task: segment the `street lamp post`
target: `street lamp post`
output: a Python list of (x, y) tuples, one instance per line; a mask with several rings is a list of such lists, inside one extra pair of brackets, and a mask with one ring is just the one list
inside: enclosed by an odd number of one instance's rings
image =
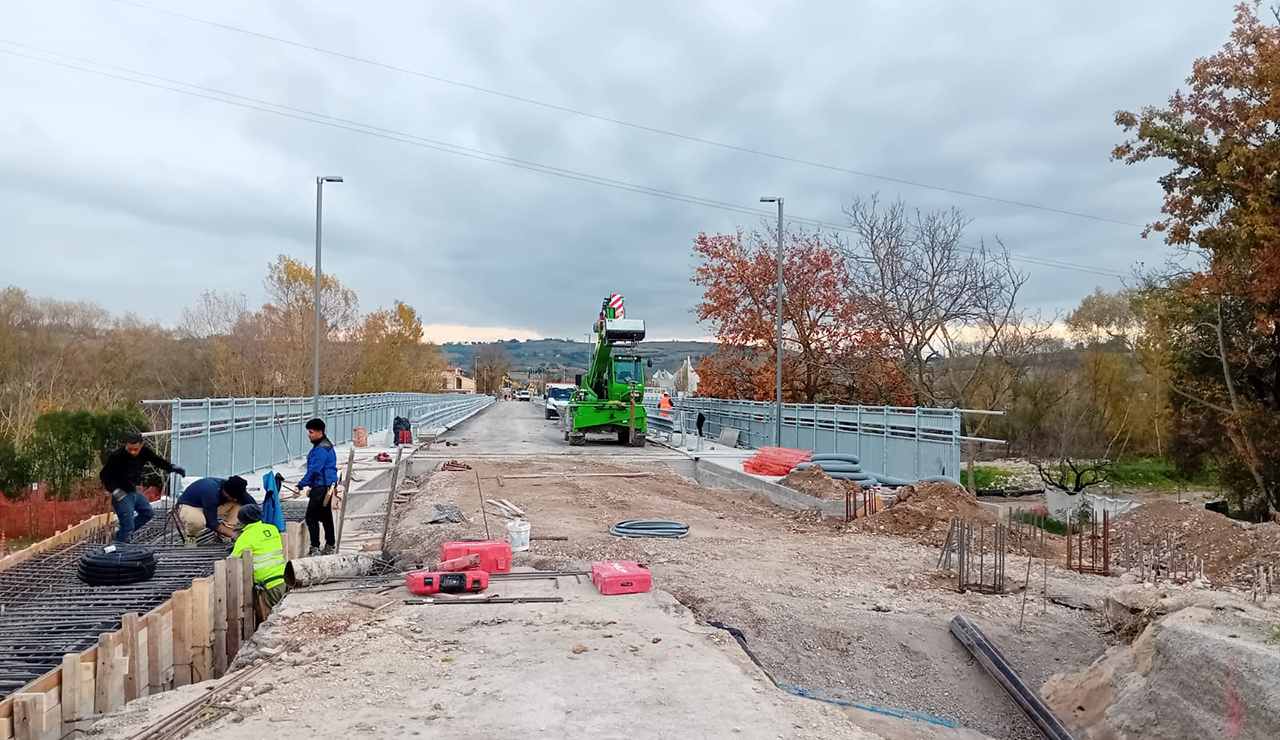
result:
[(321, 312), (321, 285), (322, 281), (321, 262), (322, 227), (322, 210), (323, 186), (324, 182), (339, 183), (344, 182), (341, 176), (317, 176), (316, 181), (316, 212), (315, 243), (316, 249), (314, 273), (314, 344), (313, 367), (313, 417), (319, 417), (320, 377)]
[(776, 388), (775, 411), (775, 445), (781, 448), (782, 410), (782, 364), (783, 342), (783, 219), (784, 197), (761, 197), (759, 201), (765, 203), (776, 202), (778, 207), (777, 228), (777, 273), (776, 296), (777, 305)]

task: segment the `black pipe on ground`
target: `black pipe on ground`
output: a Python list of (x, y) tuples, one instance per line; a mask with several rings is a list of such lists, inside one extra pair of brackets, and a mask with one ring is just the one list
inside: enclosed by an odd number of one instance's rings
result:
[(1009, 695), (1048, 740), (1075, 740), (1061, 721), (1043, 701), (1038, 694), (1025, 684), (1000, 652), (970, 620), (962, 615), (958, 615), (950, 621), (950, 631), (975, 657)]

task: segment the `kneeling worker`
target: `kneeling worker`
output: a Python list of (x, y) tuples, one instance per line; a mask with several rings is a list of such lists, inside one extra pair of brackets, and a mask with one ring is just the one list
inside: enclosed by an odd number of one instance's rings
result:
[(251, 550), (253, 555), (253, 574), (256, 612), (260, 623), (268, 617), (272, 609), (283, 599), (286, 590), (284, 573), (286, 564), (282, 542), (279, 531), (274, 525), (262, 522), (262, 510), (255, 502), (240, 507), (237, 516), (244, 529), (235, 541), (232, 556), (240, 556), (244, 549)]
[(183, 526), (187, 546), (193, 547), (201, 530), (206, 528), (227, 539), (235, 539), (238, 527), (237, 512), (244, 505), (255, 503), (247, 491), (247, 482), (238, 475), (226, 479), (211, 477), (202, 478), (189, 485), (178, 498), (178, 514)]

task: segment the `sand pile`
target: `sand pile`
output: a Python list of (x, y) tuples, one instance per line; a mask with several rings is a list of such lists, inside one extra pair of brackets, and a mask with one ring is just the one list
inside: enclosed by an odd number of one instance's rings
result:
[(898, 489), (896, 502), (885, 510), (867, 518), (855, 521), (854, 526), (863, 531), (911, 537), (928, 544), (940, 545), (945, 539), (950, 520), (954, 518), (970, 519), (977, 523), (990, 525), (998, 523), (997, 517), (981, 508), (976, 498), (961, 486), (950, 483), (919, 482)]
[(834, 499), (843, 500), (847, 492), (854, 495), (860, 494), (863, 489), (856, 481), (832, 479), (818, 464), (805, 469), (791, 472), (777, 482), (783, 485), (805, 494), (822, 499)]
[(1196, 555), (1204, 560), (1205, 575), (1216, 585), (1247, 585), (1252, 583), (1255, 569), (1260, 565), (1280, 567), (1280, 525), (1273, 523), (1246, 525), (1196, 505), (1184, 505), (1168, 500), (1144, 505), (1112, 520), (1112, 540), (1114, 548), (1128, 547), (1139, 550), (1154, 548), (1160, 552), (1166, 552), (1171, 544), (1179, 555)]

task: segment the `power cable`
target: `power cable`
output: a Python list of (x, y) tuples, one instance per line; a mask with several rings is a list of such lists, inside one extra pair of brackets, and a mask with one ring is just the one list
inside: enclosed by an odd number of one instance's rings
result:
[[(239, 107), (466, 157), (630, 192), (764, 218), (773, 216), (768, 211), (593, 175), (466, 147), (364, 123), (228, 92), (53, 51), (0, 38), (0, 43), (146, 78), (139, 79), (4, 49), (0, 53), (87, 73)], [(1030, 264), (1122, 279), (1124, 274), (1099, 268), (1009, 252), (1010, 258)], [(791, 221), (819, 228), (855, 234), (851, 227), (817, 219), (792, 216)], [(965, 252), (976, 253), (981, 250), (971, 247), (961, 247)], [(151, 82), (146, 79), (168, 83)]]
[(321, 47), (149, 5), (131, 0), (112, 0), (117, 3), (330, 56), (506, 99), (633, 129), (775, 160), (966, 197), (1063, 215), (1136, 228), (1144, 228), (1144, 225), (1119, 219), (1015, 200), (848, 168), (709, 139), (582, 110), (481, 86)]

